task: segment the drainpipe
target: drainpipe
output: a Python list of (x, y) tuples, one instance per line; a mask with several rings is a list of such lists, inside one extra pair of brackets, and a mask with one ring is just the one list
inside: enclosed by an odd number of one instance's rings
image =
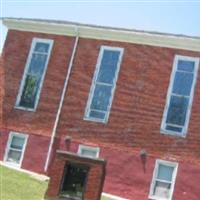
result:
[(55, 121), (54, 126), (52, 132), (51, 138), (47, 155), (47, 158), (45, 164), (44, 171), (46, 172), (48, 168), (50, 160), (52, 149), (54, 142), (56, 134), (58, 123), (60, 118), (61, 110), (63, 105), (64, 99), (68, 85), (69, 79), (70, 76), (73, 63), (76, 51), (79, 39), (78, 27), (76, 27), (76, 38), (75, 40), (73, 49), (70, 61), (68, 68), (68, 70), (65, 81), (61, 97), (59, 105), (57, 112)]

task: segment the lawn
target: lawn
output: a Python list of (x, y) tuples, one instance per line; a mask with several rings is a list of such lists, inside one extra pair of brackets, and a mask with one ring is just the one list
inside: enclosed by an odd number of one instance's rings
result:
[(18, 172), (16, 171), (0, 165), (0, 199), (3, 200), (42, 200), (45, 192), (47, 188), (48, 182), (42, 181), (37, 180), (24, 173)]
[[(48, 182), (42, 181), (37, 180), (24, 173), (16, 171), (0, 165), (0, 200), (43, 200), (44, 195), (48, 185)], [(103, 198), (100, 200), (112, 200), (105, 197), (101, 197)]]

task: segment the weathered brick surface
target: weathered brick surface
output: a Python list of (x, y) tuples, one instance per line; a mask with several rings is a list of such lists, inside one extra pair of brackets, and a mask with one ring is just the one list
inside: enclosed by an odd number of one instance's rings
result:
[[(177, 160), (166, 156), (160, 157), (154, 157), (150, 155), (147, 155), (146, 163), (145, 167), (146, 169), (144, 173), (144, 170), (139, 151), (134, 153), (132, 152), (125, 152), (122, 150), (114, 150), (111, 148), (102, 148), (99, 156), (104, 158), (108, 161), (107, 164), (106, 177), (103, 192), (109, 193), (126, 198), (132, 200), (147, 200), (148, 198), (149, 191), (155, 165), (155, 159), (161, 159), (176, 162)], [(199, 200), (198, 190), (199, 192), (200, 169), (200, 165), (190, 162), (186, 162), (178, 161), (179, 165), (175, 185), (174, 191), (173, 200)]]
[[(110, 147), (110, 148), (101, 146), (100, 154), (100, 158), (103, 158), (107, 160), (106, 171), (106, 176), (103, 189), (103, 192), (111, 194), (132, 200), (147, 200), (148, 198), (151, 183), (156, 159), (166, 160), (179, 163), (177, 175), (175, 185), (174, 191), (173, 200), (189, 200), (187, 199), (195, 200), (199, 200), (198, 190), (199, 192), (200, 169), (200, 165), (197, 163), (189, 161), (184, 161), (178, 160), (167, 152), (161, 156), (152, 156), (147, 153), (146, 162), (144, 165), (140, 156), (140, 151), (126, 151), (122, 149)], [(78, 147), (80, 143), (77, 141), (73, 141), (70, 146), (70, 151), (74, 153), (78, 151)], [(85, 143), (85, 145), (92, 145), (96, 145), (89, 143)], [(90, 181), (88, 181), (88, 182), (90, 186)], [(193, 191), (191, 194), (191, 190)]]
[(62, 176), (63, 174), (66, 161), (64, 160), (59, 159), (55, 159), (50, 169), (50, 171), (49, 175), (51, 178), (49, 183), (48, 188), (46, 195), (46, 197), (52, 197), (50, 198), (57, 197), (59, 195), (61, 180), (62, 182)]
[(45, 173), (44, 170), (45, 163), (47, 155), (49, 144), (50, 142), (50, 138), (45, 136), (40, 135), (36, 135), (30, 134), (28, 138), (27, 145), (26, 149), (25, 150), (24, 158), (22, 164), (22, 168), (39, 173)]
[[(93, 142), (101, 146), (107, 146), (132, 151), (136, 149), (145, 148), (150, 154), (162, 155), (167, 153), (185, 160), (196, 160), (200, 158), (199, 147), (200, 145), (199, 134), (200, 122), (199, 124), (200, 114), (200, 75), (196, 86), (188, 133), (186, 138), (177, 137), (160, 134), (160, 128), (166, 97), (174, 57), (176, 54), (199, 57), (200, 53), (174, 49), (124, 43), (103, 41), (87, 39), (80, 39), (74, 63), (67, 93), (65, 99), (58, 130), (58, 135), (69, 135), (78, 140), (86, 142)], [(101, 45), (107, 45), (121, 47), (125, 49), (116, 89), (108, 122), (107, 124), (97, 123), (83, 120), (86, 105), (98, 55)]]
[[(175, 160), (180, 163), (174, 194), (174, 200), (195, 200), (199, 199), (198, 190), (199, 180), (200, 160), (200, 139), (199, 135), (200, 123), (200, 72), (198, 72), (198, 78), (196, 86), (188, 132), (186, 138), (164, 135), (160, 133), (160, 128), (173, 61), (175, 54), (200, 57), (200, 52), (195, 52), (183, 50), (142, 45), (86, 39), (80, 38), (65, 99), (57, 132), (57, 142), (53, 147), (54, 157), (56, 148), (66, 149), (64, 139), (66, 135), (72, 137), (77, 143), (71, 145), (71, 151), (76, 152), (79, 143), (99, 146), (102, 150), (101, 156), (109, 162), (104, 191), (132, 199), (147, 199), (155, 158), (160, 158), (168, 160)], [(7, 139), (6, 130), (13, 130), (29, 134), (33, 142), (27, 148), (22, 166), (34, 171), (39, 171), (44, 163), (48, 141), (50, 137), (68, 66), (75, 38), (63, 36), (9, 30), (3, 53), (3, 69), (5, 73), (5, 95), (3, 101), (3, 123), (1, 133), (2, 138), (1, 159), (3, 159), (4, 149)], [(101, 44), (124, 48), (124, 53), (108, 123), (106, 124), (92, 122), (83, 120), (86, 105)], [(54, 39), (54, 44), (41, 93), (39, 104), (36, 112), (29, 112), (15, 109), (14, 107), (31, 42), (33, 37)], [(146, 175), (142, 172), (141, 163), (137, 153), (145, 148), (149, 156)], [(40, 169), (31, 164), (35, 161), (40, 162), (37, 154), (41, 156)], [(40, 140), (36, 142), (36, 135), (41, 135)], [(193, 194), (189, 191), (193, 188)]]
[[(172, 68), (173, 59), (176, 54), (199, 57), (200, 53), (175, 49), (156, 47), (146, 45), (142, 45), (86, 39), (80, 39), (77, 50), (67, 93), (65, 98), (58, 129), (58, 135), (63, 137), (67, 134), (77, 139), (87, 142), (93, 142), (100, 145), (115, 146), (122, 148), (134, 149), (143, 148), (147, 149), (149, 153), (160, 154), (167, 152), (183, 159), (192, 159), (196, 160), (200, 157), (199, 148), (200, 141), (198, 135), (200, 112), (200, 78), (198, 75), (188, 133), (186, 138), (183, 138), (160, 134), (160, 126), (166, 99), (166, 95)], [(5, 75), (5, 95), (3, 108), (4, 127), (19, 131), (50, 136), (55, 118), (56, 113), (72, 49), (74, 38), (63, 36), (50, 35), (37, 33), (14, 31), (9, 31), (6, 41), (3, 54), (5, 60), (4, 65)], [(91, 84), (99, 51), (101, 45), (107, 45), (121, 47), (125, 49), (108, 123), (106, 124), (97, 123), (83, 120), (86, 105)], [(30, 112), (14, 109), (16, 99), (26, 60), (33, 37), (54, 39), (54, 44), (50, 60), (44, 82), (38, 107), (36, 112)]]

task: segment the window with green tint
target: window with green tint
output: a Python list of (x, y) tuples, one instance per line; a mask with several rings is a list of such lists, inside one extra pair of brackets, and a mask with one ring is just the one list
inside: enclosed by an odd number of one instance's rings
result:
[(50, 54), (53, 43), (53, 41), (51, 40), (42, 39), (34, 38), (31, 46), (24, 73), (19, 92), (17, 99), (16, 106), (17, 108), (21, 108), (27, 110), (35, 110), (37, 106), (42, 86), (45, 74), (47, 67)]

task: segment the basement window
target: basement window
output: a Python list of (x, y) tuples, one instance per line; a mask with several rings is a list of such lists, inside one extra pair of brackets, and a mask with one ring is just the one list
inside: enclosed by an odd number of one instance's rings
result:
[(28, 136), (24, 134), (13, 132), (11, 132), (8, 139), (7, 146), (5, 154), (4, 161), (5, 162), (11, 165), (15, 166), (20, 167), (22, 162), (26, 145)]
[(102, 46), (99, 55), (97, 62), (92, 84), (91, 87), (85, 112), (85, 119), (93, 121), (106, 123), (107, 122), (112, 103), (114, 92), (116, 85), (118, 75), (122, 58), (123, 50), (122, 48), (110, 47), (106, 46)]
[(40, 95), (41, 90), (43, 83), (47, 67), (49, 58), (53, 43), (53, 40), (49, 40), (43, 39), (33, 38), (32, 43), (27, 60), (25, 67), (24, 72), (19, 91), (16, 102), (16, 108), (25, 110), (34, 111), (36, 110)]
[(83, 145), (79, 145), (78, 152), (78, 154), (85, 157), (94, 158), (98, 158), (99, 156), (100, 148), (96, 147), (94, 147)]
[(198, 68), (199, 62), (199, 58), (190, 57), (182, 56), (176, 56), (174, 60), (173, 68), (170, 81), (167, 97), (165, 109), (163, 114), (163, 118), (161, 126), (161, 132), (165, 134), (170, 134), (185, 137), (187, 132), (193, 99), (195, 85), (197, 77)]
[(178, 163), (161, 160), (156, 160), (156, 164), (154, 169), (152, 181), (150, 189), (149, 199), (156, 200), (171, 200), (172, 198), (175, 182), (177, 173)]

